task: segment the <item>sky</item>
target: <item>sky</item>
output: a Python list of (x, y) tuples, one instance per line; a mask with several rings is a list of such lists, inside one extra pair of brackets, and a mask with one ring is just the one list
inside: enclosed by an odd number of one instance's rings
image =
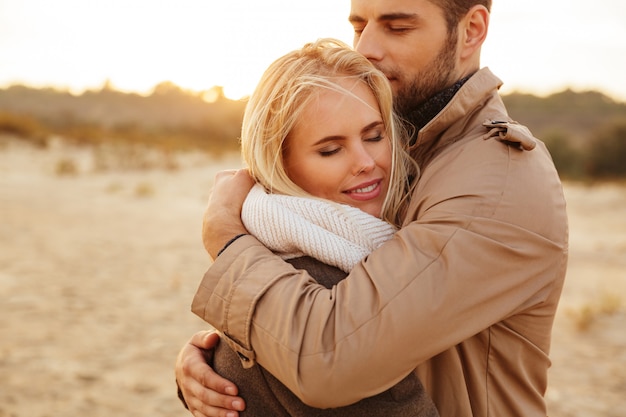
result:
[[(118, 0), (98, 1), (72, 0), (0, 0), (0, 87), (21, 83), (33, 87), (57, 87), (79, 93), (87, 89), (100, 89), (108, 79), (113, 88), (148, 94), (159, 82), (170, 81), (186, 89), (198, 91), (221, 85), (229, 98), (237, 99), (251, 93), (265, 68), (276, 58), (319, 37), (334, 37), (351, 44), (353, 31), (348, 23), (349, 0), (296, 1), (292, 0)], [(515, 91), (544, 95), (570, 88), (577, 91), (597, 90), (626, 103), (626, 0), (494, 0), (489, 34), (482, 51), (482, 65), (487, 66), (504, 81), (503, 93)]]

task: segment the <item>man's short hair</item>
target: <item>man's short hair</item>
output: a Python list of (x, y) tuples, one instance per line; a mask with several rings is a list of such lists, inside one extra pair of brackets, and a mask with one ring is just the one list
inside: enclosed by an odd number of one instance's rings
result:
[(490, 12), (492, 0), (429, 0), (433, 3), (438, 6), (443, 10), (448, 28), (448, 32), (453, 32), (461, 18), (475, 5), (483, 5)]

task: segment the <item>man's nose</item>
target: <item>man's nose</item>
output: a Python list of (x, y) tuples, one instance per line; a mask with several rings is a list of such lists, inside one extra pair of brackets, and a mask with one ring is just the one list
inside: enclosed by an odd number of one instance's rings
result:
[(354, 48), (360, 53), (370, 60), (377, 61), (381, 60), (383, 55), (383, 49), (376, 33), (375, 28), (367, 24), (359, 35), (355, 36), (354, 43)]

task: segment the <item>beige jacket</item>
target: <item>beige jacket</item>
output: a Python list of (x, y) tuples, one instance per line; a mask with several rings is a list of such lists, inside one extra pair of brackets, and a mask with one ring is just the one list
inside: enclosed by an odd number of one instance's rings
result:
[[(389, 389), (379, 394), (361, 400), (353, 404), (335, 408), (320, 409), (307, 406), (284, 385), (258, 364), (248, 368), (242, 368), (240, 357), (224, 343), (220, 343), (214, 351), (212, 364), (214, 371), (236, 384), (238, 388), (238, 394), (246, 401), (246, 411), (238, 413), (242, 417), (393, 417), (439, 417), (436, 407), (416, 375), (412, 373)], [(298, 269), (304, 269), (317, 278), (317, 282), (329, 289), (346, 276), (346, 273), (332, 266), (324, 264), (313, 258), (306, 256), (287, 260)]]
[(226, 341), (243, 356), (244, 365), (258, 361), (307, 403), (316, 407), (334, 407), (351, 403), (391, 387), (415, 369), (442, 416), (546, 416), (544, 396), (547, 384), (551, 330), (566, 271), (568, 227), (561, 184), (546, 147), (523, 128), (511, 121), (497, 92), (501, 82), (487, 69), (482, 69), (466, 82), (445, 109), (420, 131), (412, 153), (422, 165), (422, 175), (411, 201), (405, 224), (393, 239), (375, 251), (334, 288), (325, 290), (306, 274), (283, 262), (250, 236), (243, 236), (226, 249), (207, 272), (193, 301), (192, 311), (227, 334)]

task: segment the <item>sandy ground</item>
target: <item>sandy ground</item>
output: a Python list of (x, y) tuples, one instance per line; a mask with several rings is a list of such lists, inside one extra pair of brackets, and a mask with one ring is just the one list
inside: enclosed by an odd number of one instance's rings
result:
[[(175, 395), (173, 364), (178, 350), (192, 333), (207, 326), (189, 312), (189, 304), (199, 279), (210, 262), (200, 243), (200, 220), (216, 169), (238, 166), (238, 156), (215, 161), (200, 154), (171, 155), (165, 164), (157, 155), (140, 170), (105, 170), (102, 155), (94, 157), (92, 150), (70, 148), (58, 143), (43, 151), (0, 136), (0, 380), (0, 417), (101, 416), (188, 416)], [(553, 358), (548, 394), (550, 417), (626, 416), (626, 189), (615, 186), (588, 187), (566, 184), (571, 230), (571, 256), (568, 277), (554, 331)], [(149, 168), (145, 166), (175, 164), (179, 169)]]

